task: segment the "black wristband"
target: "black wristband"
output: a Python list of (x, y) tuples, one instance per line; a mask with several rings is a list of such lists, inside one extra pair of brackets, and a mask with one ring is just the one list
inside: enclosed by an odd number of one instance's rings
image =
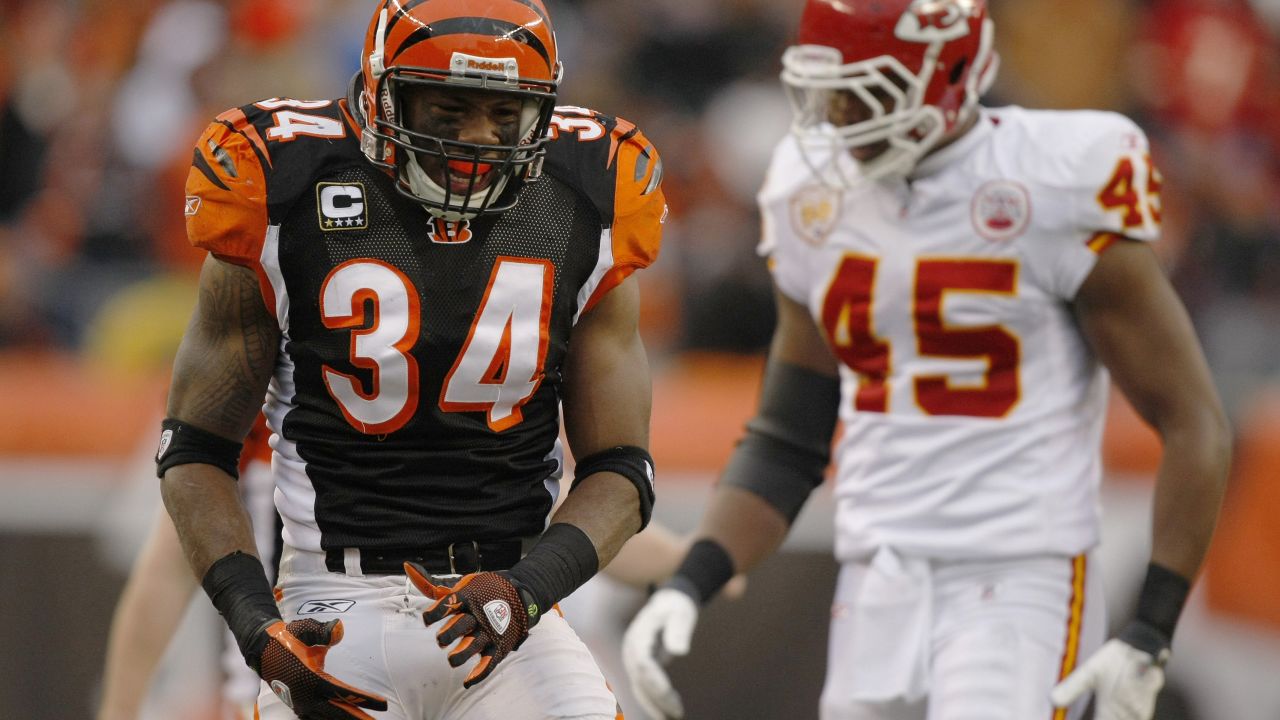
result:
[(271, 624), (282, 619), (270, 585), (261, 562), (253, 556), (236, 550), (214, 562), (202, 579), (202, 586), (229, 627), (248, 666), (257, 672), (262, 652), (268, 641), (267, 635), (262, 631)]
[(1171, 639), (1179, 617), (1190, 590), (1190, 581), (1171, 570), (1150, 562), (1139, 596), (1135, 617)]
[(676, 572), (666, 585), (690, 595), (700, 606), (710, 600), (735, 574), (734, 563), (726, 550), (719, 542), (705, 538), (694, 543)]
[(525, 602), (531, 628), (545, 611), (582, 585), (598, 571), (599, 557), (593, 543), (583, 530), (569, 523), (555, 523), (548, 528), (527, 555), (507, 571), (506, 575), (514, 580)]
[(1125, 626), (1117, 636), (1120, 640), (1134, 648), (1151, 655), (1156, 665), (1162, 667), (1166, 664), (1170, 653), (1171, 636), (1140, 620), (1133, 620)]
[(162, 477), (169, 468), (180, 465), (197, 463), (215, 466), (238, 480), (239, 459), (243, 445), (197, 427), (171, 418), (162, 420), (162, 434), (156, 455), (157, 477)]

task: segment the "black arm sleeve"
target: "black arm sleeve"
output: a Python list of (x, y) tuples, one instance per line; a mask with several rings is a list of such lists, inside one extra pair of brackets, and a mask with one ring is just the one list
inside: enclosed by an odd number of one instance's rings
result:
[(830, 445), (838, 414), (840, 391), (838, 378), (824, 375), (789, 363), (770, 360), (766, 366), (758, 413), (747, 425), (747, 434), (737, 445), (721, 478), (721, 482), (753, 492), (778, 509), (789, 521), (793, 521), (814, 488), (821, 484), (830, 456)]

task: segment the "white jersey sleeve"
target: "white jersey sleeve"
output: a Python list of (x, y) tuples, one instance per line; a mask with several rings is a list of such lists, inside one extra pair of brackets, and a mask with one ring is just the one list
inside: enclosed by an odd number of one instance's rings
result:
[(1147, 138), (1141, 129), (1129, 119), (1116, 113), (1096, 111), (1048, 112), (1036, 112), (1036, 122), (1014, 124), (1024, 138), (1010, 147), (1020, 147), (1019, 157), (1006, 159), (1019, 165), (1017, 173), (1039, 186), (1041, 198), (1052, 199), (1034, 209), (1045, 214), (1035, 223), (1044, 230), (1026, 239), (1024, 251), (1029, 261), (1026, 266), (1044, 290), (1067, 301), (1073, 298), (1104, 248), (1119, 237), (1151, 242), (1158, 238), (1160, 218), (1160, 175), (1152, 163)]
[(808, 170), (815, 157), (805, 158), (793, 136), (787, 135), (776, 145), (765, 180), (757, 196), (763, 234), (756, 252), (766, 258), (776, 286), (785, 296), (806, 305), (813, 290), (813, 247), (821, 244), (838, 223), (841, 210), (840, 194), (821, 185)]

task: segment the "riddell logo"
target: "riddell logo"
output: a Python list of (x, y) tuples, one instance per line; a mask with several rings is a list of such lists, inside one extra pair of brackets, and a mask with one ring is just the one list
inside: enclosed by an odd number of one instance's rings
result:
[(503, 63), (491, 61), (479, 61), (472, 59), (468, 59), (466, 63), (469, 70), (475, 70), (491, 72), (502, 72), (505, 68)]
[(517, 61), (513, 58), (490, 58), (478, 56), (474, 56), (459, 52), (454, 52), (451, 57), (450, 64), (451, 74), (462, 77), (479, 75), (488, 76), (497, 76), (510, 83), (514, 83), (519, 77), (519, 70)]

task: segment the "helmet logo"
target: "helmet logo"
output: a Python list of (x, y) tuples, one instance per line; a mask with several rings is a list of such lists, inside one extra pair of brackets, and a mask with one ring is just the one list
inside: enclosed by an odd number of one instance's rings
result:
[(895, 36), (906, 41), (926, 43), (951, 41), (969, 34), (970, 30), (968, 20), (974, 11), (973, 0), (915, 0), (900, 18), (895, 28)]
[(490, 58), (474, 56), (459, 52), (454, 52), (451, 57), (450, 66), (451, 75), (455, 77), (491, 77), (500, 79), (509, 84), (515, 84), (519, 77), (519, 68), (516, 58)]

